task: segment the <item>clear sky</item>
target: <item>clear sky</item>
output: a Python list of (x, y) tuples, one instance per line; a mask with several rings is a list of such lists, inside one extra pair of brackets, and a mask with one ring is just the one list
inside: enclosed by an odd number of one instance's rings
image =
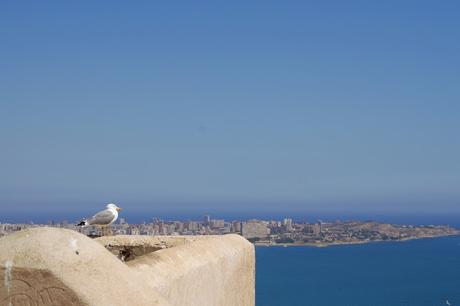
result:
[(0, 5), (0, 210), (19, 213), (28, 210), (96, 210), (111, 200), (132, 211), (179, 210), (243, 211), (248, 210), (324, 211), (460, 212), (460, 1), (240, 1), (3, 1)]

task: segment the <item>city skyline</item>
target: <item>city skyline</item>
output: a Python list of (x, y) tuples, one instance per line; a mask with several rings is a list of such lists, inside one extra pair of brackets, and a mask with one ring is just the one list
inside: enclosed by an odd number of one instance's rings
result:
[[(145, 235), (149, 236), (206, 235), (216, 235), (237, 234), (242, 236), (254, 244), (263, 246), (282, 245), (298, 245), (324, 246), (389, 241), (403, 241), (424, 238), (432, 238), (445, 236), (458, 235), (460, 231), (454, 227), (430, 223), (422, 225), (386, 223), (373, 221), (351, 220), (344, 221), (340, 220), (328, 221), (318, 220), (314, 222), (303, 221), (299, 222), (286, 217), (281, 220), (271, 219), (228, 220), (211, 218), (210, 214), (205, 216), (200, 220), (165, 220), (158, 218), (152, 218), (149, 222), (137, 223), (130, 223), (124, 218), (120, 218), (108, 227), (95, 225), (77, 226), (65, 220), (57, 222), (50, 220), (45, 224), (18, 224), (0, 223), (0, 237), (6, 235), (29, 228), (44, 227), (56, 227), (74, 230), (92, 238), (109, 235)], [(127, 254), (123, 253), (123, 259)]]

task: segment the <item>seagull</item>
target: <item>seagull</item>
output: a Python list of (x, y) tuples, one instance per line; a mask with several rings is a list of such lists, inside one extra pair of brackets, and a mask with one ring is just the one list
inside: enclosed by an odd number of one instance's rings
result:
[(105, 227), (110, 225), (117, 220), (118, 216), (118, 212), (122, 209), (115, 204), (111, 203), (110, 203), (106, 205), (106, 209), (95, 214), (95, 215), (88, 219), (84, 219), (77, 224), (75, 225), (78, 226), (83, 227), (92, 225), (97, 226)]

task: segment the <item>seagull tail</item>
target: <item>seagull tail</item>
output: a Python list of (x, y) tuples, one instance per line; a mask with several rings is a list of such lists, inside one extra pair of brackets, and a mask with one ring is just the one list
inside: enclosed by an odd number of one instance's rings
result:
[(76, 226), (83, 227), (88, 225), (88, 224), (87, 220), (82, 220), (77, 224), (76, 225)]

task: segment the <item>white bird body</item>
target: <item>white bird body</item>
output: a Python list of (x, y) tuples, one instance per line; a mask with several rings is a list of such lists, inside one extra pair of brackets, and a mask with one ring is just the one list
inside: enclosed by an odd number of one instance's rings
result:
[(77, 226), (88, 226), (92, 225), (99, 226), (108, 226), (110, 225), (117, 220), (118, 216), (118, 211), (122, 210), (115, 204), (111, 203), (106, 206), (106, 209), (97, 213), (93, 216), (91, 218), (82, 220)]

